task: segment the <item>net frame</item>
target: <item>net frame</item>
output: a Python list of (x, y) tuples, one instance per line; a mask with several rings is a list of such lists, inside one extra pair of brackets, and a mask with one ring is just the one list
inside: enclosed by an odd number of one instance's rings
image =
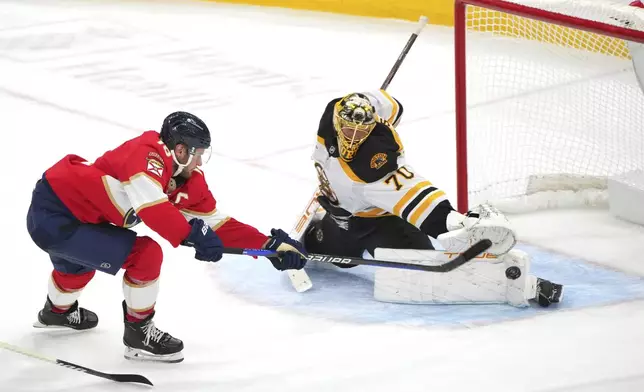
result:
[[(526, 5), (500, 0), (454, 0), (454, 8), (455, 87), (456, 141), (457, 197), (457, 209), (463, 213), (469, 209), (468, 161), (467, 132), (467, 30), (467, 6), (473, 6), (564, 27), (633, 42), (644, 43), (644, 31), (637, 30), (602, 22), (559, 13)], [(575, 179), (571, 177), (570, 183), (574, 185)]]

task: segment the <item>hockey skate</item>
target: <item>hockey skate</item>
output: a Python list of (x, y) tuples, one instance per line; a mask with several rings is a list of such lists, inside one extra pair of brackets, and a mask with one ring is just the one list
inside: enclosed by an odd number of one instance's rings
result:
[(544, 279), (537, 278), (537, 284), (536, 295), (534, 299), (539, 305), (543, 307), (547, 307), (554, 303), (559, 303), (563, 298), (563, 286), (559, 284), (556, 284)]
[(145, 319), (139, 322), (129, 322), (125, 316), (127, 311), (125, 301), (123, 301), (124, 327), (124, 331), (123, 342), (126, 347), (124, 357), (130, 360), (160, 362), (175, 363), (183, 361), (183, 342), (175, 338), (168, 333), (157, 329), (152, 320), (154, 316), (154, 312)]
[(65, 313), (57, 313), (52, 311), (53, 304), (47, 296), (47, 300), (43, 309), (38, 314), (38, 321), (33, 324), (34, 327), (39, 328), (45, 328), (62, 329), (69, 328), (77, 330), (86, 330), (96, 327), (98, 322), (98, 316), (93, 312), (83, 308), (79, 308), (77, 300)]

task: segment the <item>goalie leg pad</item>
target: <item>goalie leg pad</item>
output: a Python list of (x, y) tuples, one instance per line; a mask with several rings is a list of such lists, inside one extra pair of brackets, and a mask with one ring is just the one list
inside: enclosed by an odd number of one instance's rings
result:
[[(385, 302), (423, 304), (469, 304), (506, 303), (518, 307), (528, 306), (528, 300), (535, 297), (537, 278), (529, 274), (530, 260), (527, 254), (519, 250), (512, 250), (507, 254), (498, 258), (488, 253), (484, 253), (469, 263), (453, 271), (446, 273), (437, 273), (387, 268), (378, 268), (375, 273), (374, 299)], [(376, 252), (376, 259), (396, 261), (404, 260), (422, 263), (424, 251), (407, 249), (403, 250), (378, 248)]]

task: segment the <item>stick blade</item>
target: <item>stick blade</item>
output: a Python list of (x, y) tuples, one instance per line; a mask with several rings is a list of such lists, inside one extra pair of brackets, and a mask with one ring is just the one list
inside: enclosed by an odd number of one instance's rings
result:
[(138, 383), (153, 386), (153, 384), (150, 380), (145, 377), (141, 375), (135, 374), (110, 374), (110, 379), (117, 382), (132, 383)]
[(302, 293), (312, 288), (312, 282), (310, 278), (306, 272), (302, 269), (300, 270), (287, 270), (288, 276), (293, 286), (298, 293)]

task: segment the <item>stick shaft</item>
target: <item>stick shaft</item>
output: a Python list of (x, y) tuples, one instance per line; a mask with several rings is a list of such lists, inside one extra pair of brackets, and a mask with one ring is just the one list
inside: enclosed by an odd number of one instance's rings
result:
[(382, 85), (381, 86), (381, 90), (386, 90), (396, 74), (402, 63), (406, 57), (414, 43), (416, 39), (428, 21), (427, 17), (421, 16), (419, 23), (416, 30), (412, 33), (407, 42), (393, 66)]
[[(449, 254), (449, 259), (441, 264), (431, 265), (380, 260), (376, 260), (351, 257), (342, 257), (320, 254), (308, 254), (308, 261), (313, 261), (340, 264), (371, 265), (369, 266), (414, 270), (433, 272), (448, 272), (456, 268), (479, 255), (489, 248), (492, 243), (488, 240), (481, 240), (462, 253), (456, 255), (452, 253), (440, 251), (435, 251), (436, 256), (435, 260), (442, 260)], [(258, 249), (229, 248), (224, 248), (224, 253), (253, 256), (275, 257), (280, 255), (272, 250)]]

